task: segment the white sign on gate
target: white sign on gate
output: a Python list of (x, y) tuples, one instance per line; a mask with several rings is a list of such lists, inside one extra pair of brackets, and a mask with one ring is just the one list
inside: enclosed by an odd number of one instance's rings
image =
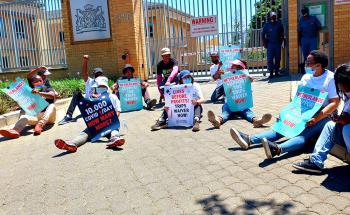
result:
[(191, 22), (190, 27), (191, 37), (197, 37), (201, 36), (214, 35), (219, 33), (218, 30), (218, 20), (216, 15), (214, 16), (209, 16), (203, 17), (191, 18)]

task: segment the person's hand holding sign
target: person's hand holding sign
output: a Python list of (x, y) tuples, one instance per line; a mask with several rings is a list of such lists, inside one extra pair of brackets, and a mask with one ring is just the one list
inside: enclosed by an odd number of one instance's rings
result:
[(36, 89), (32, 89), (32, 93), (34, 94), (38, 94), (39, 96), (40, 92), (40, 91)]
[(306, 124), (307, 127), (310, 127), (314, 125), (318, 122), (317, 117), (314, 117), (310, 119)]
[(195, 106), (199, 104), (197, 100), (192, 100), (192, 104)]

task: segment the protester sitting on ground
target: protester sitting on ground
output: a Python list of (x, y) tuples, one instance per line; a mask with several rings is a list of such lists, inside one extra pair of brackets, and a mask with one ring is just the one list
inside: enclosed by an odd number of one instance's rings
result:
[[(199, 126), (200, 120), (202, 116), (203, 108), (201, 104), (205, 101), (204, 97), (199, 84), (194, 82), (194, 79), (191, 74), (189, 70), (184, 70), (180, 72), (179, 77), (179, 84), (193, 84), (194, 91), (192, 103), (194, 106), (194, 125), (192, 129), (192, 131), (196, 132), (200, 130)], [(167, 118), (168, 120), (167, 108), (165, 108), (162, 113), (161, 117), (157, 120), (156, 124), (151, 127), (152, 130), (157, 130), (168, 127), (167, 126)]]
[(326, 69), (328, 65), (328, 56), (321, 51), (315, 50), (310, 53), (307, 59), (306, 68), (307, 74), (304, 75), (301, 80), (301, 85), (311, 88), (328, 92), (327, 98), (325, 99), (321, 109), (307, 122), (306, 127), (302, 133), (295, 137), (289, 139), (281, 144), (277, 144), (275, 141), (283, 138), (284, 136), (272, 130), (250, 136), (235, 129), (236, 128), (231, 128), (230, 133), (235, 142), (243, 149), (248, 149), (251, 145), (262, 143), (265, 150), (266, 155), (268, 159), (287, 153), (294, 152), (303, 148), (308, 141), (314, 137), (320, 135), (323, 128), (329, 120), (328, 116), (336, 110), (340, 102), (336, 89), (334, 79), (334, 73)]
[[(84, 54), (83, 58), (82, 75), (84, 80), (85, 86), (85, 96), (83, 96), (81, 91), (78, 91), (80, 90), (74, 92), (69, 106), (65, 116), (58, 124), (61, 125), (71, 122), (75, 119), (72, 118), (75, 108), (77, 107), (78, 101), (85, 97), (85, 98), (89, 98), (92, 95), (94, 88), (91, 86), (95, 84), (95, 80), (89, 77), (88, 72), (88, 66), (89, 56)], [(103, 70), (100, 68), (94, 68), (93, 71), (94, 78), (96, 78), (103, 75)]]
[(32, 76), (37, 74), (37, 75), (41, 76), (42, 80), (43, 78), (44, 84), (45, 86), (49, 88), (53, 88), (52, 87), (48, 78), (46, 77), (52, 74), (50, 73), (52, 72), (49, 72), (48, 68), (44, 66), (41, 66), (31, 70), (27, 75), (27, 79), (29, 82), (29, 80)]
[(163, 48), (161, 51), (162, 61), (160, 61), (157, 65), (157, 84), (160, 95), (159, 103), (161, 103), (164, 98), (164, 92), (162, 88), (160, 87), (165, 86), (169, 86), (170, 84), (174, 82), (176, 83), (177, 81), (177, 77), (179, 69), (178, 64), (178, 62), (173, 58), (171, 58), (171, 53), (169, 48)]
[(297, 169), (302, 170), (308, 173), (322, 173), (324, 168), (324, 163), (327, 158), (328, 153), (330, 152), (334, 145), (334, 144), (338, 144), (347, 148), (348, 154), (350, 151), (350, 63), (348, 64), (344, 64), (338, 67), (335, 72), (334, 77), (337, 93), (341, 99), (343, 99), (345, 104), (342, 112), (340, 115), (334, 114), (330, 116), (332, 120), (327, 123), (323, 129), (317, 141), (313, 152), (310, 157), (302, 162), (296, 163), (293, 164), (293, 167)]
[(29, 85), (33, 88), (32, 93), (39, 95), (45, 99), (49, 104), (46, 109), (41, 112), (35, 117), (24, 114), (26, 113), (22, 110), (21, 110), (19, 119), (15, 125), (12, 129), (6, 129), (0, 130), (0, 135), (12, 139), (19, 138), (22, 132), (26, 125), (30, 125), (35, 126), (34, 131), (34, 135), (40, 135), (44, 128), (46, 124), (54, 124), (56, 119), (56, 109), (54, 104), (57, 94), (52, 88), (48, 88), (44, 83), (43, 79), (38, 75), (34, 75), (29, 78)]
[[(149, 85), (147, 82), (143, 81), (141, 81), (142, 93), (146, 107), (147, 110), (151, 110), (156, 104), (157, 100), (155, 99), (150, 99), (150, 95), (148, 89)], [(119, 80), (136, 78), (138, 78), (134, 76), (135, 69), (130, 64), (126, 64), (122, 72), (123, 74), (124, 75), (117, 80)], [(112, 88), (114, 92), (118, 97), (120, 100), (120, 96), (118, 90), (118, 81), (116, 81)]]
[[(119, 98), (115, 94), (109, 93), (108, 79), (104, 76), (100, 76), (95, 79), (95, 83), (91, 87), (95, 89), (95, 93), (93, 93), (91, 97), (98, 98), (102, 96), (103, 94), (108, 93), (113, 106), (119, 118), (121, 110)], [(75, 139), (65, 141), (61, 139), (55, 139), (55, 146), (60, 149), (65, 150), (69, 152), (76, 152), (78, 147), (82, 146), (92, 138), (87, 128), (74, 138)], [(119, 129), (118, 130), (114, 130), (106, 137), (110, 139), (106, 146), (109, 148), (115, 148), (121, 146), (125, 143), (125, 139), (120, 138)]]
[(223, 83), (221, 79), (221, 75), (225, 73), (224, 72), (221, 68), (223, 64), (220, 60), (219, 53), (216, 51), (210, 53), (211, 58), (213, 65), (211, 65), (210, 69), (210, 73), (212, 77), (216, 82), (216, 87), (214, 91), (211, 96), (211, 102), (217, 102), (220, 98), (224, 96), (224, 90)]
[[(223, 106), (222, 107), (222, 111), (221, 116), (216, 116), (213, 111), (209, 110), (208, 113), (208, 119), (212, 124), (215, 128), (220, 128), (220, 126), (229, 120), (232, 119), (237, 115), (244, 119), (245, 119), (249, 122), (253, 123), (254, 127), (260, 127), (271, 120), (272, 116), (271, 114), (264, 114), (261, 118), (257, 118), (255, 114), (252, 109), (246, 109), (242, 111), (236, 112), (232, 112), (229, 108), (228, 104), (225, 97), (225, 102)], [(238, 59), (231, 62), (229, 63), (232, 65), (230, 69), (233, 73), (240, 70), (245, 70), (247, 66), (247, 63), (242, 60)], [(250, 81), (253, 81), (253, 77), (249, 76)]]

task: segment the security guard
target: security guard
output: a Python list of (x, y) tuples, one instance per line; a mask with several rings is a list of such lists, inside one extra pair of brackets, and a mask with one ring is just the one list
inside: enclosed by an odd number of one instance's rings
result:
[(301, 10), (302, 16), (299, 20), (298, 27), (298, 40), (302, 50), (304, 62), (306, 61), (307, 57), (311, 51), (318, 49), (318, 42), (319, 30), (320, 32), (322, 26), (318, 19), (314, 16), (310, 16), (309, 14), (309, 10), (306, 6)]
[(281, 22), (277, 20), (277, 15), (275, 12), (271, 12), (270, 15), (270, 22), (264, 24), (262, 34), (262, 39), (264, 47), (267, 48), (267, 53), (268, 69), (270, 73), (270, 78), (274, 78), (274, 71), (276, 76), (279, 76), (280, 63), (281, 59), (281, 46), (284, 40), (284, 30), (283, 26)]

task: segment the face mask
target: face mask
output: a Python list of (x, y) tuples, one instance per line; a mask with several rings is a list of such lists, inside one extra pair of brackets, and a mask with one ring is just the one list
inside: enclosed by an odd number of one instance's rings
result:
[(219, 60), (218, 60), (211, 61), (215, 64), (218, 64), (219, 62)]
[(96, 88), (96, 93), (98, 94), (102, 94), (107, 92), (107, 89), (103, 87), (98, 87), (100, 88)]
[(186, 84), (191, 84), (192, 82), (191, 78), (185, 78), (187, 79), (183, 79), (183, 83)]
[(315, 71), (316, 70), (314, 70), (310, 67), (305, 67), (305, 71), (307, 75), (308, 74), (314, 75)]

